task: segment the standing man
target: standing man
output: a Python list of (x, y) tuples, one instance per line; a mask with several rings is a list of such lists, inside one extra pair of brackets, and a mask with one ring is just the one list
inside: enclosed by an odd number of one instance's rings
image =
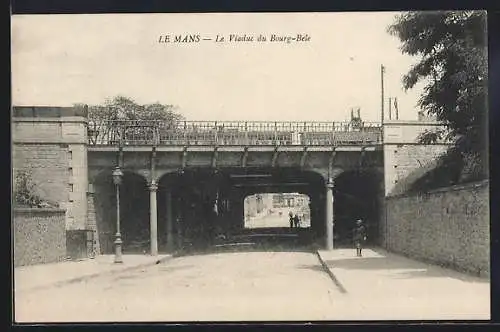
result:
[(293, 218), (294, 223), (294, 227), (297, 228), (301, 227), (300, 226), (300, 219), (297, 213), (296, 213)]
[(289, 218), (290, 228), (293, 228), (294, 221), (294, 217), (292, 211), (289, 211)]
[(353, 238), (355, 243), (357, 257), (362, 257), (362, 249), (363, 245), (367, 238), (366, 233), (366, 228), (363, 224), (362, 220), (358, 219), (356, 222), (356, 225), (354, 230), (354, 234)]

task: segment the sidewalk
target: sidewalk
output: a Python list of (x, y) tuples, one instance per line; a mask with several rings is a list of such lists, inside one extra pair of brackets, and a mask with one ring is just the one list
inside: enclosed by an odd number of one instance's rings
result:
[(159, 261), (163, 261), (173, 257), (170, 255), (160, 255), (155, 257), (147, 255), (123, 255), (123, 264), (117, 264), (113, 263), (114, 255), (101, 255), (93, 259), (88, 259), (80, 261), (73, 261), (17, 267), (14, 270), (14, 290), (18, 292), (21, 291), (30, 291), (55, 287), (69, 283), (76, 282), (103, 275), (115, 273), (156, 264)]
[(331, 251), (318, 251), (318, 255), (322, 264), (326, 268), (337, 287), (343, 298), (342, 302), (346, 305), (343, 309), (355, 319), (429, 319), (490, 319), (490, 284), (489, 280), (471, 276), (447, 269), (413, 260), (378, 248), (363, 249), (363, 257), (356, 257), (355, 249), (335, 249)]

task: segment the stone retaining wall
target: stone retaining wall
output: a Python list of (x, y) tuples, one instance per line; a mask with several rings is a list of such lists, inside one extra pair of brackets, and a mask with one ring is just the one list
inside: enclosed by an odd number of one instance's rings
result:
[(415, 258), (483, 276), (488, 276), (490, 269), (490, 229), (489, 206), (489, 185), (488, 181), (440, 189), (421, 195), (406, 195), (386, 197), (385, 202), (385, 215), (380, 224), (380, 233), (381, 245), (388, 250), (406, 255)]
[(14, 266), (20, 266), (63, 261), (66, 256), (66, 240), (65, 217), (65, 211), (61, 209), (41, 209), (21, 208), (13, 210), (13, 228)]

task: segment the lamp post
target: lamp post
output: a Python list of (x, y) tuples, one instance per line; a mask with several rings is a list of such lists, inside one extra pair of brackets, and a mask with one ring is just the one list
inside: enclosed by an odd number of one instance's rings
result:
[(122, 256), (122, 242), (120, 230), (120, 186), (122, 182), (123, 173), (120, 168), (121, 167), (116, 167), (112, 173), (113, 179), (116, 189), (116, 231), (114, 245), (115, 243), (115, 254), (114, 263), (123, 263)]
[(333, 222), (334, 216), (333, 206), (334, 200), (333, 191), (334, 185), (333, 181), (330, 177), (326, 185), (326, 228), (327, 226), (326, 233), (326, 250), (333, 250), (334, 243), (334, 233), (333, 235), (334, 220)]

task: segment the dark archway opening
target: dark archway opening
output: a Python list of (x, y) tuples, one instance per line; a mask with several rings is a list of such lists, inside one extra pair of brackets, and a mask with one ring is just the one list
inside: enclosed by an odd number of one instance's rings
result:
[(380, 204), (381, 186), (381, 177), (378, 173), (358, 170), (345, 172), (335, 179), (334, 199), (335, 233), (336, 244), (340, 246), (352, 245), (352, 239), (354, 226), (357, 219), (362, 219), (366, 226), (368, 235), (367, 244), (378, 244), (378, 232)]
[[(125, 171), (120, 189), (120, 228), (123, 244), (123, 253), (140, 253), (149, 252), (150, 235), (149, 216), (149, 193), (146, 180), (139, 175)], [(100, 254), (112, 254), (114, 251), (114, 244), (117, 227), (116, 218), (116, 190), (110, 171), (98, 177), (94, 184), (95, 192), (95, 205), (97, 232), (99, 247)]]
[[(307, 195), (310, 199), (303, 213), (306, 217), (303, 229), (308, 231), (309, 242), (324, 235), (324, 181), (320, 174), (300, 170), (282, 169), (253, 169), (223, 168), (217, 169), (197, 168), (191, 168), (181, 171), (167, 174), (160, 179), (158, 197), (158, 224), (159, 250), (163, 251), (168, 248), (167, 223), (167, 191), (172, 196), (171, 214), (174, 249), (180, 250), (212, 248), (224, 242), (232, 241), (246, 234), (244, 200), (247, 196), (259, 193), (283, 193), (292, 192)], [(286, 227), (288, 223), (288, 215), (283, 215)], [(284, 228), (289, 232), (289, 227)]]
[(111, 254), (114, 250), (114, 246), (113, 242), (116, 231), (116, 203), (115, 186), (114, 186), (110, 170), (109, 172), (103, 172), (98, 176), (94, 182), (94, 205), (96, 221), (97, 236), (98, 254)]
[(149, 191), (147, 181), (140, 175), (133, 173), (125, 172), (121, 189), (120, 207), (121, 215), (121, 228), (123, 244), (123, 253), (150, 253), (150, 212)]
[[(159, 251), (165, 251), (171, 249), (196, 248), (196, 249), (205, 248), (212, 244), (218, 230), (222, 225), (222, 218), (226, 212), (222, 203), (226, 186), (225, 175), (216, 170), (199, 168), (201, 169), (191, 169), (167, 174), (159, 180), (158, 203), (158, 229)], [(169, 239), (174, 243), (168, 244), (168, 218), (170, 218), (172, 235)], [(168, 194), (171, 198), (170, 213), (167, 205)]]

